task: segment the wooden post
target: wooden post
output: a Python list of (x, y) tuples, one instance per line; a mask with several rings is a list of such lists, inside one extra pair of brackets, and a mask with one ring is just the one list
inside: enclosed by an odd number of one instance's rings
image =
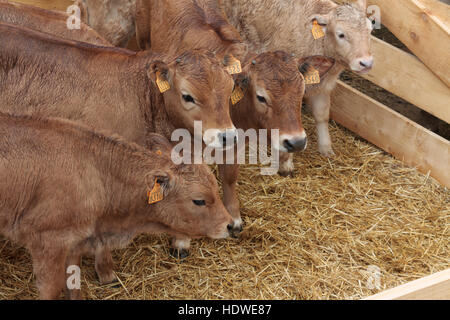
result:
[(450, 57), (450, 27), (438, 17), (449, 16), (450, 6), (442, 7), (440, 5), (438, 10), (444, 10), (447, 8), (446, 12), (435, 13), (436, 8), (431, 8), (427, 7), (426, 3), (419, 0), (368, 0), (368, 5), (376, 5), (380, 7), (381, 11), (381, 23), (384, 25), (398, 38), (429, 68), (450, 88), (450, 69), (449, 65)]

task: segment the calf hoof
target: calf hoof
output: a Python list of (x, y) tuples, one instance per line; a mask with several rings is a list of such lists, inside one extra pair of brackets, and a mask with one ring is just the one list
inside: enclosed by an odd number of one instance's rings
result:
[(170, 248), (169, 251), (170, 255), (175, 258), (178, 259), (182, 260), (187, 258), (189, 255), (189, 251), (185, 249)]
[(116, 284), (120, 282), (118, 280), (114, 273), (110, 274), (106, 274), (100, 275), (98, 273), (98, 279), (101, 285), (103, 285)]
[(111, 281), (111, 288), (113, 288), (117, 289), (121, 287), (121, 285), (119, 281), (117, 280), (119, 279), (115, 279), (112, 283)]
[(331, 157), (335, 156), (335, 154), (331, 146), (327, 145), (323, 145), (325, 146), (319, 146), (319, 151), (322, 156), (330, 158)]
[(292, 178), (296, 175), (294, 175), (294, 171), (279, 171), (278, 174), (283, 177), (288, 177)]

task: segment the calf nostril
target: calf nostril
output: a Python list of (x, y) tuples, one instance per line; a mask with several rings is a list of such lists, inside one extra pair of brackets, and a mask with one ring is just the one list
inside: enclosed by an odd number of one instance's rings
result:
[(230, 145), (232, 140), (234, 145), (235, 144), (237, 143), (237, 135), (233, 134), (220, 133), (219, 136), (219, 141), (223, 144), (221, 145), (225, 147), (229, 145), (227, 144), (230, 143)]
[(234, 226), (233, 224), (228, 224), (227, 227), (228, 231), (232, 231)]
[(365, 68), (371, 68), (373, 65), (373, 59), (369, 60), (364, 60), (360, 61), (360, 65)]
[(294, 149), (294, 147), (289, 140), (288, 141), (287, 139), (283, 141), (283, 143), (285, 147), (288, 151), (290, 151)]

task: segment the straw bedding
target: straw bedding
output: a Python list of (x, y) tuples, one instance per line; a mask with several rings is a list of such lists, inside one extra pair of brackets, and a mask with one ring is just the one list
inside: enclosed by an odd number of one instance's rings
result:
[[(238, 188), (245, 228), (240, 239), (216, 240), (201, 239), (193, 241), (190, 256), (182, 262), (168, 255), (169, 237), (142, 235), (126, 248), (114, 251), (115, 269), (121, 283), (120, 287), (100, 286), (94, 271), (93, 257), (84, 258), (82, 268), (82, 291), (85, 299), (358, 299), (450, 267), (450, 192), (431, 178), (403, 165), (379, 149), (332, 122), (330, 126), (336, 156), (329, 160), (318, 155), (313, 121), (310, 115), (304, 114), (303, 121), (310, 138), (308, 150), (295, 156), (296, 175), (293, 179), (276, 176), (260, 176), (258, 166), (242, 166)], [(1, 238), (0, 243), (0, 299), (35, 299), (37, 295), (30, 257), (27, 251)], [(381, 272), (379, 288), (369, 289), (367, 285), (370, 277), (369, 266), (377, 266)]]

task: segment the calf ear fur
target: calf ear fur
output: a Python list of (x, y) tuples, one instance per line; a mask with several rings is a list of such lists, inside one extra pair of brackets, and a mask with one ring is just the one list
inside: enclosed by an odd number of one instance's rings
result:
[(157, 182), (161, 187), (163, 191), (164, 196), (168, 195), (173, 183), (173, 178), (172, 173), (159, 170), (156, 170), (149, 175), (149, 176), (150, 181), (148, 181), (148, 185), (150, 189), (150, 190), (154, 187), (154, 183)]
[(149, 66), (147, 72), (148, 77), (156, 84), (157, 74), (158, 70), (160, 75), (160, 80), (167, 81), (171, 86), (172, 84), (172, 75), (171, 71), (169, 67), (165, 62), (161, 61), (153, 61)]
[(321, 77), (322, 77), (335, 65), (335, 61), (334, 59), (323, 56), (310, 56), (312, 57), (300, 58), (298, 62), (299, 70), (304, 76), (307, 72), (308, 72), (310, 67), (312, 67), (317, 70), (319, 71), (320, 78)]
[(236, 74), (234, 81), (236, 86), (237, 84), (243, 91), (247, 90), (250, 84), (250, 79), (247, 73), (244, 70), (244, 72), (237, 75)]

